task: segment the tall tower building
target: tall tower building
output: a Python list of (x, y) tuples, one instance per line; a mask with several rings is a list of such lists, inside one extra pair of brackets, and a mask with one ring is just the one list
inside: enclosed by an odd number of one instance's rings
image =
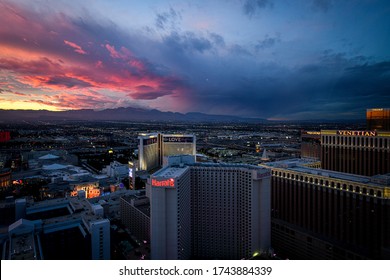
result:
[(173, 159), (169, 165), (151, 176), (149, 184), (151, 191), (151, 235), (152, 259), (235, 259), (248, 258), (255, 252), (268, 250), (270, 246), (270, 174), (268, 169), (247, 165), (215, 164), (177, 161), (178, 156)]
[(367, 125), (367, 129), (369, 130), (390, 131), (390, 108), (376, 108), (372, 109), (367, 109), (366, 115)]
[(161, 156), (162, 158), (174, 155), (196, 155), (196, 140), (194, 135), (188, 135), (168, 134), (164, 134), (160, 137), (162, 137), (162, 149)]
[(139, 141), (139, 170), (151, 170), (156, 168), (161, 165), (160, 156), (161, 151), (160, 146), (160, 135), (156, 133), (154, 134), (142, 134), (138, 137)]
[(138, 137), (139, 141), (139, 169), (148, 171), (155, 170), (162, 166), (164, 162), (164, 158), (168, 156), (177, 155), (191, 155), (196, 156), (196, 138), (194, 135), (172, 134), (164, 134), (155, 133), (151, 134), (142, 134)]

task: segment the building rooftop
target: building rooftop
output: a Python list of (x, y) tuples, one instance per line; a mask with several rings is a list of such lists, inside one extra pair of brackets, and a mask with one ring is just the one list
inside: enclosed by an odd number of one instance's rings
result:
[(176, 178), (181, 176), (188, 168), (188, 166), (182, 165), (184, 166), (179, 166), (177, 167), (169, 166), (165, 168), (164, 168), (157, 172), (153, 174), (153, 177), (163, 177)]
[(286, 168), (294, 166), (305, 166), (303, 165), (314, 163), (318, 161), (308, 158), (291, 158), (293, 159), (289, 159), (271, 162), (264, 163), (260, 166), (273, 167), (282, 168)]
[(236, 163), (216, 163), (204, 162), (200, 163), (189, 164), (190, 166), (203, 167), (207, 167), (226, 168), (244, 168), (252, 170), (261, 170), (265, 168), (261, 166), (252, 165), (248, 164)]
[(304, 173), (314, 175), (325, 177), (332, 178), (354, 182), (359, 183), (369, 184), (375, 186), (387, 186), (390, 179), (390, 174), (380, 175), (376, 175), (372, 177), (365, 176), (353, 174), (321, 169), (314, 168), (303, 166), (311, 161), (304, 159), (296, 158), (298, 159), (293, 159), (281, 161), (273, 162), (262, 164), (264, 166), (285, 169)]
[(7, 253), (7, 259), (14, 260), (30, 260), (39, 259), (41, 254), (40, 252), (40, 248), (37, 248), (34, 234), (35, 230), (35, 225), (38, 223), (24, 219), (20, 219), (8, 227), (9, 237), (10, 242), (9, 255)]
[(46, 160), (57, 159), (61, 157), (52, 154), (48, 154), (43, 156), (42, 156), (37, 159), (42, 160)]
[(151, 138), (158, 137), (158, 133), (141, 133), (140, 135), (139, 133), (138, 139), (146, 139)]
[(32, 232), (20, 235), (11, 239), (11, 250), (10, 259), (13, 260), (32, 260), (36, 259), (35, 249), (34, 236)]

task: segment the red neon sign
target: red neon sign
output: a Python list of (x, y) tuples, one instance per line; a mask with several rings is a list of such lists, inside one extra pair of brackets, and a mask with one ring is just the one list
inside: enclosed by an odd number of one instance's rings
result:
[(157, 187), (174, 187), (174, 179), (172, 178), (169, 179), (156, 181), (158, 180), (154, 179), (152, 179), (152, 186)]

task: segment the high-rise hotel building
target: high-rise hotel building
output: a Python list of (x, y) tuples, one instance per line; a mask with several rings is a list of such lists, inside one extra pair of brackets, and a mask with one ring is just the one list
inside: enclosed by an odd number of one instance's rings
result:
[[(272, 169), (272, 211), (272, 245), (275, 250), (286, 257), (294, 259), (390, 259), (390, 173), (390, 138), (388, 109), (367, 109), (367, 120), (368, 130), (321, 130), (321, 132), (312, 132), (313, 137), (320, 137), (321, 163), (321, 169), (309, 168), (306, 160), (311, 149), (306, 149), (301, 159), (270, 163), (266, 164)], [(312, 136), (304, 134), (302, 138), (302, 147), (310, 148), (303, 142)]]
[(312, 168), (302, 166), (299, 161), (290, 161), (267, 163), (272, 170), (272, 246), (277, 253), (292, 259), (390, 259), (390, 175), (378, 175), (370, 177)]
[(270, 246), (270, 173), (268, 169), (256, 166), (242, 165), (202, 163), (194, 163), (194, 160), (185, 156), (169, 157), (169, 165), (154, 174), (150, 178), (149, 185), (151, 196), (151, 245), (152, 259), (236, 259), (249, 258), (255, 252), (268, 250)]
[(160, 158), (160, 149), (161, 151), (160, 142), (160, 137), (158, 133), (152, 134), (142, 134), (138, 137), (139, 143), (138, 147), (139, 149), (139, 170), (151, 170), (156, 168), (161, 165)]
[(138, 137), (139, 141), (139, 169), (149, 171), (154, 170), (163, 165), (164, 157), (175, 155), (193, 155), (195, 158), (196, 152), (196, 138), (194, 135), (172, 134), (165, 134), (153, 133), (151, 134), (142, 134)]
[(390, 173), (390, 131), (362, 131), (340, 130), (321, 130), (321, 168), (324, 169), (361, 175), (368, 176), (372, 176), (378, 174), (385, 174)]

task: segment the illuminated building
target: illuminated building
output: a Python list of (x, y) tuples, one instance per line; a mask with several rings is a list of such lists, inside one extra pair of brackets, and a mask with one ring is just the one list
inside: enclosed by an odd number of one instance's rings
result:
[(138, 136), (139, 142), (139, 170), (151, 170), (156, 168), (161, 165), (160, 156), (160, 139), (159, 134), (146, 134)]
[(390, 132), (372, 131), (330, 130), (321, 130), (321, 166), (323, 169), (368, 176), (390, 173)]
[(157, 169), (163, 165), (164, 157), (175, 155), (191, 154), (195, 157), (196, 153), (196, 139), (194, 135), (170, 134), (164, 134), (154, 133), (152, 134), (143, 134), (138, 137), (139, 141), (139, 169), (149, 171)]
[(321, 133), (316, 131), (302, 131), (301, 134), (301, 158), (306, 158), (320, 161), (321, 151)]
[(371, 177), (349, 174), (326, 170), (305, 167), (296, 162), (284, 162), (267, 163), (272, 170), (272, 211), (272, 246), (277, 253), (292, 259), (390, 259), (390, 204), (390, 175), (378, 175)]
[(0, 169), (0, 191), (4, 190), (11, 186), (11, 169), (7, 168), (2, 168), (4, 169)]
[(255, 145), (255, 149), (256, 153), (260, 153), (261, 152), (261, 148), (260, 143), (258, 143)]
[(368, 131), (369, 130), (390, 131), (390, 108), (376, 108), (372, 109), (367, 109), (366, 113), (367, 127)]
[(136, 169), (137, 163), (135, 162), (130, 162), (129, 160), (128, 164), (128, 168), (129, 184), (129, 189), (133, 190), (137, 186), (135, 185)]
[(174, 155), (191, 155), (195, 156), (196, 154), (196, 140), (194, 135), (187, 135), (167, 134), (163, 134), (162, 137), (162, 158)]
[(74, 190), (69, 194), (72, 196), (77, 196), (80, 191), (84, 191), (85, 193), (86, 198), (92, 198), (97, 197), (101, 195), (101, 191), (99, 187), (99, 182), (97, 181), (95, 182), (88, 182), (73, 184), (71, 184), (71, 188)]
[(261, 167), (240, 164), (194, 163), (193, 157), (183, 156), (168, 157), (168, 165), (151, 176), (147, 187), (151, 189), (151, 247), (152, 259), (239, 259), (251, 257), (254, 252), (265, 251), (270, 248), (270, 171)]

